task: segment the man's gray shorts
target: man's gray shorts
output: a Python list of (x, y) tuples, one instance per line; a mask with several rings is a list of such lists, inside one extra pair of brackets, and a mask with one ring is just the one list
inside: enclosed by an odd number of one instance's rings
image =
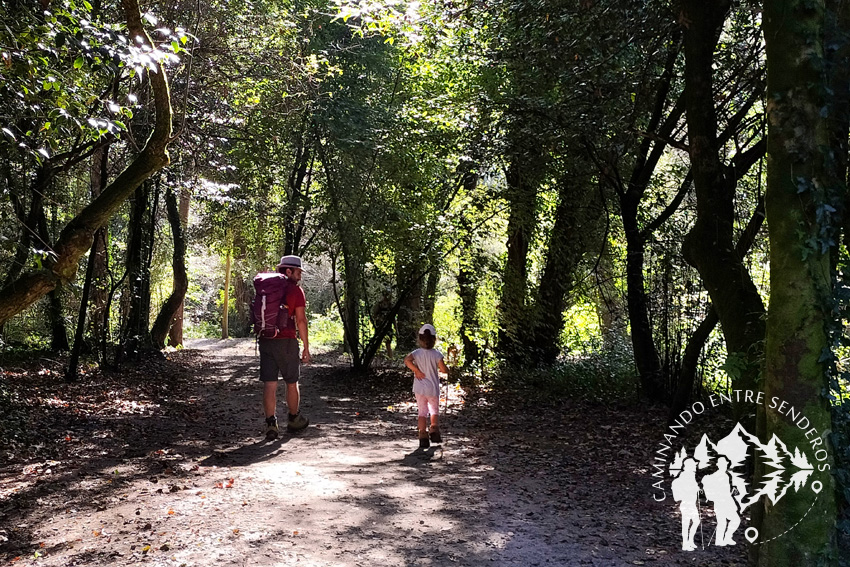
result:
[(298, 340), (294, 338), (285, 338), (281, 339), (259, 339), (260, 365), (260, 380), (264, 382), (273, 381), (278, 381), (280, 374), (284, 381), (289, 384), (298, 382), (300, 373), (300, 364)]

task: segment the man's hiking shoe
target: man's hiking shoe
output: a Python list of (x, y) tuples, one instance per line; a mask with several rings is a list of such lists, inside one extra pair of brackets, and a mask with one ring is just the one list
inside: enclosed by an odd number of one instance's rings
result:
[(305, 418), (300, 413), (293, 417), (289, 416), (287, 428), (289, 432), (297, 432), (302, 430), (306, 428), (309, 424), (309, 419)]
[(430, 443), (428, 433), (425, 431), (419, 431), (419, 449), (426, 449), (430, 447)]
[(272, 416), (266, 419), (266, 429), (265, 434), (267, 440), (272, 440), (277, 438), (279, 434), (279, 429), (276, 417)]
[(430, 433), (430, 440), (432, 443), (441, 444), (442, 440), (441, 435), (439, 430), (434, 430), (432, 429)]

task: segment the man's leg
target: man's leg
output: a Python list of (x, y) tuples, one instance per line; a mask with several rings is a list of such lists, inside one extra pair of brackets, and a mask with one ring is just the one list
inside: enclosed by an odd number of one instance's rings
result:
[(265, 428), (266, 438), (269, 440), (275, 439), (279, 433), (279, 428), (275, 417), (276, 409), (276, 398), (277, 382), (279, 369), (273, 352), (274, 342), (267, 340), (260, 340), (259, 346), (260, 356), (260, 379), (263, 383), (263, 410), (265, 418)]
[(300, 361), (298, 343), (296, 339), (284, 339), (284, 364), (283, 369), (284, 379), (286, 383), (286, 396), (288, 416), (287, 425), (288, 432), (297, 432), (306, 428), (309, 424), (309, 420), (300, 414), (300, 392), (299, 388), (300, 366)]
[(299, 383), (287, 383), (286, 398), (288, 413), (291, 415), (296, 415), (299, 413), (300, 403), (300, 396)]
[(287, 383), (287, 388), (286, 392), (288, 417), (287, 424), (287, 429), (291, 432), (297, 432), (306, 428), (309, 424), (309, 420), (300, 414), (300, 394), (298, 381), (293, 383)]
[(276, 412), (276, 399), (277, 381), (265, 381), (263, 384), (263, 405), (264, 413), (266, 418), (265, 423), (266, 430), (265, 432), (267, 441), (277, 438), (279, 434), (279, 428), (275, 414)]
[(263, 402), (263, 406), (266, 419), (276, 414), (276, 401), (277, 381), (264, 381)]

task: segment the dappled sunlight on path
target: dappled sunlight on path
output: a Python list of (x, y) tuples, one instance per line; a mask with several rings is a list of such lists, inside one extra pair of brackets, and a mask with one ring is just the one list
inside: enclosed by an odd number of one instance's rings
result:
[[(684, 564), (743, 565), (734, 551), (710, 552), (700, 556), (678, 552), (675, 511), (653, 505), (645, 469), (652, 443), (644, 441), (646, 410), (592, 410), (568, 402), (540, 412), (520, 406), (495, 410), (483, 404), (461, 404), (459, 391), (451, 390), (448, 414), (443, 417), (445, 444), (418, 450), (409, 376), (386, 368), (367, 379), (352, 376), (335, 353), (320, 354), (302, 370), (302, 412), (312, 420), (308, 430), (269, 442), (262, 438), (261, 391), (253, 340), (192, 340), (189, 351), (169, 355), (193, 361), (197, 372), (184, 378), (184, 390), (163, 394), (153, 414), (116, 418), (107, 416), (75, 425), (69, 436), (92, 436), (91, 459), (73, 465), (65, 463), (22, 484), (5, 506), (6, 518), (15, 510), (14, 555), (0, 555), (0, 564), (55, 566), (75, 565), (252, 566), (312, 565), (316, 566), (547, 565), (620, 567), (645, 564), (660, 566)], [(9, 474), (0, 487), (21, 481)]]

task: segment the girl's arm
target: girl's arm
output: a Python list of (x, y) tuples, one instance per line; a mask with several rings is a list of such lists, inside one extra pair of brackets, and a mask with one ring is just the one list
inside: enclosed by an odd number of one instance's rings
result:
[(442, 358), (438, 362), (438, 367), (440, 371), (448, 375), (449, 371), (449, 370), (446, 365)]
[(420, 380), (425, 378), (425, 374), (421, 371), (415, 363), (413, 358), (412, 353), (406, 356), (404, 360), (405, 365), (411, 370), (413, 371), (415, 378)]

